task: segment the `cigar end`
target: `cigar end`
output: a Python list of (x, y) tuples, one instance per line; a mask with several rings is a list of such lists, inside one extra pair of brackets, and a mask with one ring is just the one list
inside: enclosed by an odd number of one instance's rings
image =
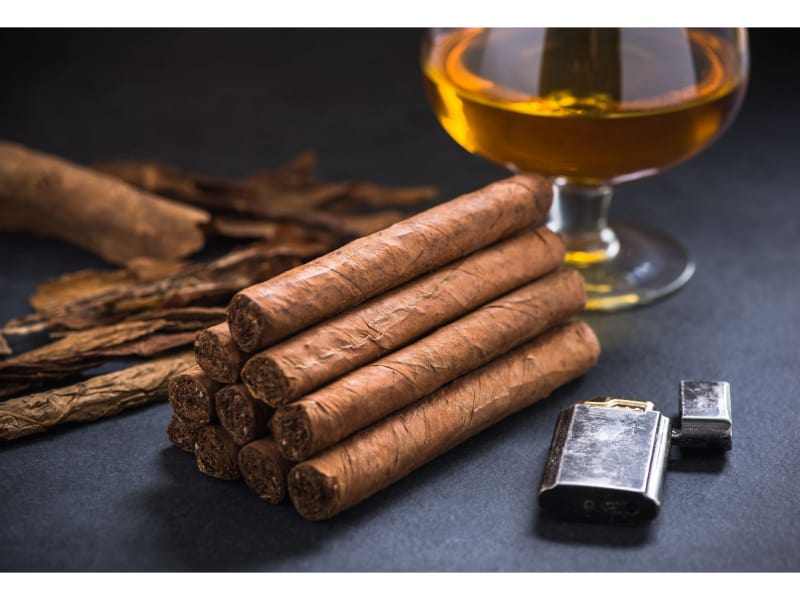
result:
[(247, 361), (242, 369), (241, 374), (242, 379), (252, 396), (273, 407), (283, 405), (293, 399), (290, 393), (290, 384), (283, 372), (274, 360), (268, 356), (262, 354), (254, 356)]
[(595, 332), (589, 324), (583, 321), (577, 321), (573, 323), (575, 330), (575, 334), (584, 341), (589, 350), (589, 353), (591, 357), (591, 366), (596, 365), (599, 360), (601, 353), (601, 344)]
[(261, 498), (274, 504), (279, 504), (287, 498), (286, 471), (286, 463), (278, 454), (273, 440), (263, 439), (251, 443), (243, 447), (239, 454), (239, 465), (242, 476), (247, 486)]
[[(580, 304), (581, 310), (585, 307), (587, 299), (585, 285), (585, 281), (582, 274), (576, 269), (566, 268), (568, 269), (561, 269), (559, 272), (564, 274), (565, 279), (568, 283), (575, 291), (575, 300)], [(591, 335), (594, 335), (593, 330)]]
[(326, 476), (311, 465), (302, 463), (293, 468), (289, 473), (288, 480), (288, 490), (289, 496), (297, 512), (304, 518), (315, 521), (329, 518), (336, 514), (337, 492), (338, 487), (334, 479)]
[(231, 334), (239, 348), (246, 352), (252, 352), (262, 347), (262, 338), (267, 327), (264, 317), (257, 303), (241, 292), (234, 296), (227, 309), (227, 320)]
[(216, 385), (206, 378), (198, 366), (177, 375), (170, 380), (168, 388), (168, 394), (170, 402), (176, 415), (182, 419), (198, 426), (210, 423), (214, 416), (214, 407), (213, 398), (210, 391), (216, 392)]
[(233, 480), (240, 478), (238, 459), (239, 446), (235, 444), (230, 434), (218, 425), (210, 425), (201, 429), (198, 433), (195, 448), (196, 460), (198, 468), (202, 473), (218, 479)]
[(273, 433), (279, 450), (284, 457), (292, 461), (299, 462), (311, 456), (315, 450), (312, 443), (309, 418), (304, 406), (300, 404), (290, 404), (280, 408), (276, 412), (271, 423)]
[(207, 329), (198, 333), (195, 342), (195, 357), (198, 364), (211, 379), (220, 383), (233, 384), (237, 382), (241, 365), (241, 356), (237, 356), (238, 348), (232, 352), (213, 330)]
[(553, 185), (549, 180), (542, 176), (531, 173), (516, 174), (507, 180), (526, 189), (536, 204), (539, 210), (545, 213), (549, 210), (552, 204), (553, 196)]
[(181, 450), (192, 453), (194, 453), (197, 436), (198, 428), (184, 421), (177, 415), (173, 414), (170, 420), (166, 430), (168, 438), (172, 444)]
[(259, 410), (256, 404), (257, 400), (247, 396), (243, 386), (234, 385), (225, 387), (217, 393), (215, 398), (217, 415), (221, 424), (228, 432), (236, 444), (243, 445), (253, 440), (266, 430), (266, 425), (271, 415), (271, 409), (267, 409), (270, 414)]

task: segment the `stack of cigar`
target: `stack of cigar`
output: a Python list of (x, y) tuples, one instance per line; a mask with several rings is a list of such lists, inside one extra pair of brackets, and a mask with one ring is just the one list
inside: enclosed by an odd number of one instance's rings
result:
[(170, 399), (175, 413), (167, 431), (174, 445), (194, 453), (201, 472), (223, 479), (240, 478), (263, 499), (276, 503), (288, 496), (303, 518), (326, 519), (361, 501), (487, 427), (549, 395), (556, 388), (583, 374), (596, 363), (601, 348), (586, 323), (571, 321), (585, 303), (582, 278), (576, 271), (559, 269), (565, 250), (560, 238), (541, 225), (552, 202), (549, 182), (534, 176), (515, 176), (438, 206), (238, 293), (228, 307), (226, 322), (199, 333), (195, 346), (197, 365), (170, 382)]

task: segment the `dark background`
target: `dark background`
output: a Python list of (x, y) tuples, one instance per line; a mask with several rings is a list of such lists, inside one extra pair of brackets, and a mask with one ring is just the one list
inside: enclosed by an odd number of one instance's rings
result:
[[(752, 31), (752, 82), (741, 114), (720, 142), (683, 166), (619, 189), (611, 215), (666, 229), (693, 250), (698, 272), (685, 289), (653, 306), (618, 314), (588, 316), (605, 350), (598, 368), (544, 402), (492, 428), (357, 507), (326, 523), (306, 523), (289, 507), (263, 503), (242, 484), (215, 481), (198, 473), (190, 456), (170, 447), (164, 433), (170, 410), (162, 403), (93, 424), (71, 426), (0, 447), (0, 570), (659, 570), (800, 570), (799, 385), (800, 200), (797, 189), (799, 119), (791, 95), (796, 69), (796, 30)], [(391, 184), (435, 183), (445, 199), (506, 175), (503, 171), (461, 150), (438, 126), (423, 96), (417, 63), (421, 33), (415, 30), (109, 31), (0, 31), (0, 136), (83, 163), (118, 157), (153, 158), (190, 169), (233, 176), (272, 166), (309, 147), (318, 150), (322, 178), (360, 178)], [(679, 379), (725, 379), (732, 383), (735, 449), (726, 457), (694, 457), (670, 463), (660, 517), (647, 527), (621, 528), (560, 523), (540, 517), (535, 497), (556, 414), (571, 402), (601, 394), (650, 399), (669, 415), (676, 413)], [(60, 242), (0, 233), (0, 322), (27, 312), (27, 297), (39, 282), (69, 270), (103, 266), (97, 258)]]

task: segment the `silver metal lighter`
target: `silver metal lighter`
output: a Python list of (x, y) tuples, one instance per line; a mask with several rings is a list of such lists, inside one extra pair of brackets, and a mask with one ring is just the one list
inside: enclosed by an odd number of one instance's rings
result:
[(663, 482), (672, 443), (684, 447), (726, 450), (731, 449), (732, 431), (729, 383), (723, 382), (680, 381), (680, 427), (673, 427), (668, 419), (649, 402), (606, 397), (579, 402), (561, 412), (557, 422), (539, 492), (540, 505), (550, 514), (571, 519), (613, 522), (636, 522), (656, 517), (660, 507)]

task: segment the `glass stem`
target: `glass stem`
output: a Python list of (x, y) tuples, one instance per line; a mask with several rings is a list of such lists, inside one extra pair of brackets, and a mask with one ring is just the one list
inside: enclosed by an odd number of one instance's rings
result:
[(613, 188), (604, 185), (596, 186), (580, 186), (565, 184), (554, 184), (554, 197), (548, 225), (551, 229), (561, 234), (565, 241), (567, 252), (567, 262), (577, 266), (598, 263), (613, 259), (619, 253), (619, 242), (616, 235), (607, 223), (608, 214)]

